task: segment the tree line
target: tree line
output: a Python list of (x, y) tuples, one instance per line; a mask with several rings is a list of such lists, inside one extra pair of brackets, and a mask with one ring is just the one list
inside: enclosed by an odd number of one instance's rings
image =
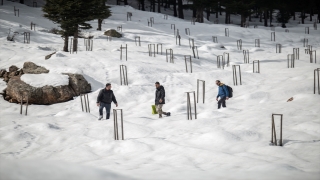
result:
[(304, 24), (307, 18), (312, 22), (314, 14), (318, 14), (314, 21), (320, 22), (320, 0), (303, 0), (305, 1), (297, 0), (137, 0), (139, 9), (145, 11), (146, 2), (149, 4), (149, 11), (161, 13), (161, 8), (173, 8), (173, 16), (184, 19), (184, 9), (192, 10), (193, 17), (197, 19), (195, 20), (200, 23), (204, 22), (204, 15), (209, 21), (212, 14), (217, 18), (224, 12), (224, 23), (228, 24), (232, 23), (230, 15), (239, 15), (241, 20), (240, 24), (241, 28), (245, 26), (246, 21), (252, 21), (252, 18), (258, 18), (259, 22), (263, 22), (264, 26), (272, 26), (273, 21), (281, 23), (283, 28), (292, 17), (295, 20), (300, 17), (300, 23)]

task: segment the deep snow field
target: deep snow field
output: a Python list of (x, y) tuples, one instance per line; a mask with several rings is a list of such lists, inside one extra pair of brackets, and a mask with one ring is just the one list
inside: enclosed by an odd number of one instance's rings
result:
[[(5, 5), (0, 7), (0, 68), (7, 68), (13, 64), (21, 68), (24, 62), (31, 61), (50, 70), (48, 77), (37, 77), (27, 76), (22, 78), (31, 83), (34, 78), (34, 86), (65, 83), (65, 79), (57, 74), (64, 73), (82, 73), (92, 86), (92, 93), (89, 94), (91, 113), (82, 112), (79, 97), (71, 101), (48, 106), (40, 105), (29, 105), (28, 116), (19, 115), (19, 105), (10, 103), (0, 97), (0, 180), (17, 180), (28, 179), (37, 180), (74, 179), (78, 180), (89, 179), (125, 179), (188, 180), (237, 179), (246, 180), (293, 179), (313, 180), (320, 179), (320, 96), (313, 93), (313, 70), (320, 67), (320, 30), (314, 30), (311, 24), (289, 24), (290, 33), (286, 33), (284, 28), (276, 27), (276, 42), (270, 41), (270, 28), (260, 26), (256, 29), (239, 27), (234, 25), (214, 24), (207, 23), (192, 25), (190, 22), (169, 16), (168, 20), (163, 19), (163, 14), (138, 11), (130, 7), (112, 6), (112, 17), (106, 20), (102, 31), (96, 31), (98, 21), (91, 21), (93, 29), (83, 32), (94, 37), (93, 51), (85, 51), (83, 39), (79, 39), (79, 50), (77, 54), (62, 52), (63, 42), (60, 36), (45, 32), (58, 25), (42, 17), (41, 8), (34, 8), (11, 2), (5, 0)], [(125, 140), (115, 141), (113, 131), (113, 120), (98, 121), (98, 108), (95, 103), (99, 91), (107, 82), (111, 83), (120, 107), (124, 112), (124, 132)], [(185, 92), (196, 91), (197, 79), (206, 80), (206, 91), (205, 104), (201, 103), (202, 98), (197, 105), (198, 119), (187, 121)], [(170, 111), (173, 116), (160, 119), (151, 114), (151, 106), (154, 102), (155, 81), (160, 82), (166, 89), (166, 104), (163, 111)], [(283, 147), (270, 145), (271, 133), (271, 113), (279, 113), (284, 115), (283, 128)], [(234, 88), (234, 97), (227, 101), (227, 108), (218, 110), (215, 98), (218, 89), (214, 82), (218, 79)], [(173, 48), (175, 64), (167, 63), (165, 54), (148, 57), (148, 44), (163, 43), (163, 51)], [(188, 43), (188, 38), (193, 38), (199, 51), (199, 59), (193, 59), (193, 74), (185, 72), (184, 55), (193, 55)], [(15, 42), (10, 42), (5, 39), (9, 28), (19, 32), (27, 31), (31, 33), (31, 44), (23, 44), (23, 35), (18, 35)], [(318, 63), (309, 63), (309, 55), (304, 53), (303, 38), (308, 38), (310, 44), (317, 52)], [(123, 27), (123, 38), (113, 38), (110, 43), (102, 32), (120, 25)], [(231, 65), (241, 65), (242, 85), (233, 86)], [(295, 68), (287, 68), (287, 54), (292, 54), (292, 48), (300, 48), (300, 60), (295, 60)], [(120, 86), (119, 67), (122, 63), (128, 67), (129, 86)], [(216, 63), (216, 56), (230, 53), (230, 67), (218, 69)], [(242, 51), (237, 50), (236, 42), (239, 38), (243, 40), (243, 49), (250, 51), (250, 64), (244, 64)], [(182, 46), (176, 45), (171, 24), (175, 24), (180, 31)], [(128, 44), (128, 61), (120, 60), (120, 46)], [(261, 73), (252, 73), (252, 60), (260, 60)], [(13, 16), (13, 5), (20, 9), (20, 17)], [(147, 20), (154, 16), (155, 23), (152, 28), (147, 26)], [(134, 36), (141, 36), (141, 47), (135, 45)], [(43, 57), (55, 51), (59, 51), (50, 59), (45, 61)], [(37, 23), (36, 31), (30, 31), (30, 21)], [(133, 12), (132, 21), (126, 21), (126, 12)], [(276, 53), (276, 43), (282, 44), (282, 53)], [(255, 39), (261, 39), (261, 48), (254, 46)], [(224, 37), (224, 31), (226, 27), (230, 29), (230, 37)], [(276, 120), (277, 136), (279, 138), (279, 119)], [(219, 43), (212, 43), (212, 36), (217, 36)], [(1, 79), (0, 84), (1, 91), (7, 86)], [(310, 34), (304, 34), (305, 27), (310, 27)], [(190, 28), (191, 36), (185, 34), (185, 28)], [(293, 96), (293, 101), (287, 102)]]

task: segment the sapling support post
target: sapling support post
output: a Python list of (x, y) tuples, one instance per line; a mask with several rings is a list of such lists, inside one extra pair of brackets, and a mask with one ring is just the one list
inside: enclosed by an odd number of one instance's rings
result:
[(305, 34), (309, 34), (309, 27), (305, 27)]
[(25, 99), (26, 105), (25, 114), (27, 117), (28, 105), (29, 94), (26, 90), (25, 92), (20, 92), (20, 113), (22, 116), (23, 110), (23, 103)]
[(223, 58), (227, 65), (227, 67), (229, 67), (230, 59), (229, 53), (224, 52), (223, 54)]
[(90, 113), (90, 109), (89, 102), (88, 94), (80, 94), (80, 98), (82, 110), (83, 112), (85, 111), (86, 113)]
[(275, 27), (273, 26), (270, 27), (271, 31), (275, 31)]
[(35, 1), (33, 1), (33, 7), (37, 7), (37, 2)]
[(93, 49), (93, 40), (88, 38), (84, 38), (86, 49), (86, 51), (92, 51)]
[(260, 61), (258, 60), (254, 60), (253, 63), (253, 73), (260, 73)]
[(225, 28), (225, 36), (228, 37), (229, 37), (229, 29), (227, 28)]
[(168, 19), (168, 15), (164, 14), (164, 19), (167, 20)]
[(316, 63), (316, 50), (312, 51), (310, 51), (309, 55), (310, 53), (310, 63), (314, 63), (312, 62)]
[(173, 29), (174, 30), (174, 34), (175, 36), (175, 24), (171, 24), (171, 29)]
[(255, 39), (255, 47), (260, 47), (260, 39)]
[(242, 50), (242, 40), (240, 39), (241, 40), (237, 40), (237, 46), (238, 50)]
[(289, 30), (287, 29), (284, 30), (286, 31), (284, 32), (289, 33)]
[(24, 37), (24, 43), (29, 44), (30, 44), (30, 32), (25, 32), (23, 33)]
[(117, 27), (117, 31), (121, 31), (122, 33), (122, 25), (118, 26)]
[(197, 79), (197, 103), (199, 103), (199, 87), (201, 82), (202, 84), (202, 90), (203, 104), (205, 103), (205, 82), (206, 81)]
[(244, 63), (247, 64), (251, 63), (250, 62), (249, 55), (249, 50), (243, 50), (244, 59)]
[(173, 52), (173, 50), (171, 49), (166, 49), (166, 62), (174, 63)]
[(135, 43), (137, 47), (138, 45), (141, 46), (140, 36), (135, 36)]
[(293, 48), (294, 59), (300, 60), (299, 59), (299, 48)]
[(36, 31), (35, 30), (36, 24), (32, 22), (30, 23), (31, 29), (32, 30)]
[(129, 21), (130, 20), (131, 22), (132, 12), (127, 12), (127, 21)]
[(190, 29), (189, 28), (185, 28), (185, 31), (186, 35), (190, 35)]
[(113, 109), (114, 126), (114, 136), (115, 140), (120, 140), (119, 138), (119, 134), (118, 119), (118, 111), (120, 111), (121, 123), (121, 139), (124, 140), (124, 130), (123, 126), (124, 128), (123, 123), (123, 110), (121, 109)]
[(178, 36), (180, 35), (179, 30), (180, 29), (176, 29), (176, 31), (175, 35)]
[(317, 30), (317, 22), (314, 22), (313, 24), (314, 30)]
[(214, 43), (218, 43), (218, 41), (217, 36), (212, 36), (213, 40)]
[(112, 41), (112, 37), (111, 36), (107, 36), (107, 41)]
[(194, 100), (194, 109), (195, 119), (197, 119), (197, 113), (196, 104), (196, 100), (195, 91), (191, 91), (193, 92), (186, 92), (187, 96), (187, 116), (188, 120), (192, 120), (192, 109), (191, 105), (190, 94), (193, 94)]
[(121, 85), (125, 85), (128, 86), (128, 81), (127, 70), (127, 66), (125, 65), (120, 65), (120, 83)]
[(303, 43), (303, 47), (307, 47), (308, 45), (308, 39), (304, 38)]
[[(155, 44), (148, 44), (149, 57), (150, 55), (152, 58), (152, 54), (154, 54), (154, 58), (155, 56)], [(152, 47), (153, 47), (153, 48), (152, 49)], [(152, 53), (152, 52), (153, 52), (154, 53)]]
[(312, 52), (312, 47), (313, 46), (309, 45), (308, 45), (306, 50), (305, 48), (305, 53), (308, 54), (310, 54), (311, 50)]
[(178, 35), (176, 37), (176, 45), (177, 45), (181, 46), (181, 37), (182, 36)]
[(233, 79), (234, 85), (238, 85), (238, 82), (237, 75), (238, 77), (237, 72), (237, 66), (239, 70), (239, 75), (240, 85), (242, 85), (241, 76), (241, 72), (240, 65), (232, 65), (233, 73)]
[(120, 56), (120, 60), (122, 60), (123, 49), (124, 51), (125, 49), (126, 60), (127, 62), (127, 51), (128, 47), (127, 49), (127, 43), (125, 47), (121, 45), (120, 50), (121, 51)]
[(275, 116), (281, 117), (280, 118), (280, 136), (279, 145), (281, 146), (283, 145), (282, 138), (282, 130), (283, 118), (283, 114), (272, 114), (272, 122), (271, 127), (272, 131), (271, 136), (271, 143), (277, 146), (276, 130), (275, 127)]
[(194, 25), (195, 25), (196, 19), (197, 18), (192, 18), (191, 20), (191, 24)]
[(73, 44), (76, 44), (77, 46), (78, 47), (78, 39), (76, 38), (71, 38), (70, 43), (70, 55), (71, 53), (72, 55), (75, 51), (77, 54), (78, 48), (76, 49), (76, 51), (75, 50), (74, 52)]
[(193, 38), (189, 38), (189, 46), (190, 48), (194, 47), (194, 39)]
[(218, 55), (217, 58), (217, 68), (221, 68), (224, 69), (225, 63), (224, 56), (220, 55)]
[(295, 63), (294, 54), (288, 54), (287, 57), (287, 64), (288, 68), (294, 68)]
[(152, 28), (152, 23), (148, 18), (147, 20), (148, 26), (151, 26)]
[(16, 9), (14, 5), (14, 15), (19, 17), (19, 9)]
[(281, 53), (281, 48), (282, 48), (281, 44), (276, 44), (276, 53)]
[(195, 58), (199, 59), (198, 51), (197, 46), (193, 46), (192, 49), (194, 57)]
[(258, 25), (254, 25), (254, 28), (258, 28)]
[(184, 56), (185, 60), (186, 71), (188, 74), (188, 69), (187, 64), (188, 62), (187, 61), (191, 62), (190, 63), (190, 73), (192, 73), (192, 59), (190, 55), (185, 56), (187, 55)]
[(150, 17), (150, 20), (151, 24), (154, 24), (154, 17)]
[(161, 52), (160, 52), (162, 56), (162, 45), (163, 44), (159, 43), (157, 45), (157, 54), (159, 54), (159, 45), (160, 47)]
[(318, 68), (314, 70), (314, 94), (316, 94), (316, 80), (317, 82), (317, 86), (319, 96), (320, 94), (320, 78), (319, 80), (320, 76), (319, 78), (320, 70), (320, 68)]
[(271, 41), (275, 41), (275, 32), (271, 32)]

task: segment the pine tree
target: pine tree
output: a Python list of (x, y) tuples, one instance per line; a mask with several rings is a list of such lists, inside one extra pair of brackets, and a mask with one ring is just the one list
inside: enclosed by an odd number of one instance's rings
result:
[(58, 24), (62, 30), (62, 35), (64, 39), (64, 44), (63, 51), (68, 52), (68, 40), (69, 36), (73, 35), (74, 37), (73, 50), (76, 51), (77, 49), (77, 41), (79, 29), (89, 29), (93, 27), (86, 22), (98, 18), (96, 17), (101, 17), (102, 13), (97, 10), (101, 10), (100, 8), (96, 9), (99, 5), (98, 1), (103, 1), (101, 0), (84, 1), (82, 0), (47, 0), (43, 8), (44, 16), (45, 17)]
[(98, 19), (98, 26), (97, 30), (101, 31), (101, 27), (103, 20), (104, 19), (105, 19), (111, 16), (111, 13), (109, 9), (110, 7), (105, 5), (107, 0), (93, 0), (96, 1), (95, 6), (94, 17)]

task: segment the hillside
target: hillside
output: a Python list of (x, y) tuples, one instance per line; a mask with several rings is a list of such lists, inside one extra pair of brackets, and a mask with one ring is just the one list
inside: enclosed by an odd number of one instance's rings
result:
[[(48, 106), (42, 105), (29, 105), (28, 116), (19, 115), (20, 106), (0, 98), (0, 179), (60, 179), (130, 179), (209, 179), (320, 179), (320, 96), (313, 93), (313, 71), (320, 66), (320, 30), (314, 30), (311, 24), (289, 26), (289, 34), (283, 28), (275, 27), (276, 42), (270, 40), (271, 29), (263, 26), (244, 28), (232, 25), (214, 24), (207, 23), (191, 25), (190, 21), (186, 21), (170, 16), (165, 20), (162, 14), (138, 11), (130, 7), (112, 6), (112, 16), (103, 23), (103, 31), (96, 31), (97, 21), (91, 21), (93, 29), (82, 32), (86, 35), (93, 35), (93, 51), (84, 51), (83, 38), (79, 40), (79, 52), (72, 54), (61, 51), (64, 42), (59, 35), (46, 32), (57, 25), (42, 17), (42, 10), (7, 1), (4, 6), (0, 6), (0, 70), (15, 65), (21, 68), (24, 62), (30, 61), (50, 69), (50, 73), (80, 73), (91, 83), (93, 91), (89, 94), (91, 113), (82, 112), (79, 96), (68, 102)], [(97, 95), (107, 82), (111, 83), (119, 104), (124, 113), (124, 141), (114, 141), (113, 120), (98, 121)], [(187, 120), (187, 98), (185, 92), (196, 91), (198, 79), (206, 81), (205, 101), (203, 105), (201, 95), (197, 106), (197, 119)], [(166, 104), (163, 110), (171, 112), (172, 116), (161, 119), (151, 113), (151, 106), (154, 102), (155, 81), (160, 82), (166, 89)], [(272, 113), (283, 114), (283, 147), (270, 145)], [(217, 78), (234, 89), (234, 97), (227, 101), (227, 108), (218, 110), (216, 100), (218, 88), (215, 84)], [(195, 44), (198, 48), (199, 58), (192, 58), (192, 73), (186, 73), (184, 55), (193, 55), (189, 45), (189, 38), (193, 38)], [(309, 63), (309, 54), (304, 53), (303, 38), (308, 38), (310, 44), (317, 53), (317, 63)], [(115, 29), (122, 24), (124, 38), (113, 38), (111, 42), (103, 34), (104, 30)], [(300, 48), (300, 59), (295, 61), (295, 68), (287, 68), (287, 54), (292, 54), (293, 48)], [(230, 66), (223, 69), (217, 67), (216, 58), (225, 52), (230, 54)], [(241, 71), (242, 85), (233, 86), (232, 65), (240, 65)], [(158, 54), (154, 57), (148, 56), (148, 44), (159, 44), (163, 45), (163, 54)], [(129, 86), (121, 86), (119, 65), (127, 65)], [(241, 38), (243, 50), (250, 50), (250, 64), (244, 64), (243, 51), (237, 50), (237, 42)], [(128, 45), (128, 60), (120, 60), (120, 45)], [(20, 33), (14, 42), (6, 41), (9, 28)], [(177, 45), (171, 24), (175, 24), (181, 35), (181, 46)], [(173, 49), (174, 63), (166, 63), (165, 49)], [(260, 60), (260, 73), (252, 73), (252, 60)], [(31, 44), (24, 44), (21, 33), (26, 31), (31, 33)], [(146, 24), (149, 17), (154, 17), (155, 24), (151, 28)], [(13, 16), (13, 5), (20, 9), (20, 17)], [(282, 44), (282, 53), (276, 53), (276, 43)], [(127, 12), (133, 12), (132, 21), (126, 21)], [(30, 31), (30, 22), (36, 22), (36, 31)], [(135, 45), (135, 36), (140, 36), (141, 46)], [(57, 51), (49, 60), (44, 60), (44, 56)], [(6, 82), (0, 81), (0, 91), (6, 88)], [(255, 39), (260, 39), (261, 47), (255, 47)], [(279, 123), (278, 118), (276, 122), (277, 136), (279, 135)], [(310, 27), (310, 34), (304, 34), (305, 27)], [(230, 36), (225, 38), (225, 28), (229, 29)], [(218, 43), (212, 42), (212, 36), (217, 36)], [(189, 28), (191, 35), (186, 35), (185, 28)], [(62, 172), (61, 177), (53, 176), (58, 172)], [(292, 96), (294, 101), (287, 102)]]

